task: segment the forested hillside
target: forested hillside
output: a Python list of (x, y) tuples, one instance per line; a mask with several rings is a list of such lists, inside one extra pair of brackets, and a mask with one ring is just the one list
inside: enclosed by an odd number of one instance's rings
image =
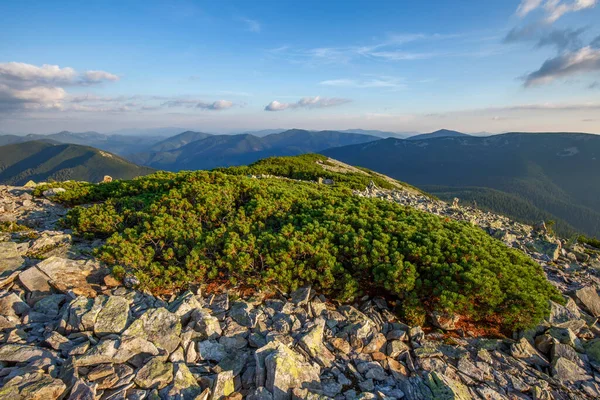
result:
[(58, 180), (82, 180), (92, 182), (101, 182), (104, 176), (108, 175), (116, 179), (129, 179), (154, 172), (151, 168), (138, 166), (113, 154), (90, 147), (70, 144), (60, 144), (47, 141), (29, 141), (0, 147), (0, 184), (22, 185), (30, 180), (37, 181)]
[[(575, 230), (600, 237), (600, 136), (587, 134), (561, 133), (541, 134), (510, 133), (488, 137), (449, 137), (416, 141), (388, 139), (361, 145), (349, 146), (326, 150), (324, 154), (348, 163), (364, 166), (405, 181), (447, 199), (455, 196), (470, 202), (475, 201), (480, 205), (530, 222), (540, 217), (556, 220), (559, 231), (568, 234)], [(476, 188), (496, 189), (491, 191)]]

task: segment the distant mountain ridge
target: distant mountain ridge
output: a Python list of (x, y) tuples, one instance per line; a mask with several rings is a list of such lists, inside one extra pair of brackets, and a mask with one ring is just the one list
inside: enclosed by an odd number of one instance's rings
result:
[(34, 140), (51, 140), (62, 143), (69, 144), (75, 144), (93, 147), (121, 155), (125, 155), (141, 151), (166, 138), (159, 136), (144, 136), (104, 134), (92, 131), (84, 132), (78, 132), (62, 131), (57, 133), (44, 135), (40, 134), (30, 134), (21, 136), (15, 135), (6, 135), (0, 136), (0, 146), (17, 143), (21, 143)]
[(46, 139), (0, 146), (0, 184), (22, 185), (31, 180), (38, 182), (51, 179), (58, 180), (81, 180), (91, 182), (100, 182), (106, 174), (116, 179), (129, 179), (139, 176), (148, 174), (154, 171), (150, 168), (136, 165), (116, 155), (87, 146), (57, 143)]
[[(559, 133), (509, 133), (486, 137), (460, 136), (413, 140), (384, 139), (375, 142), (328, 149), (323, 154), (347, 163), (366, 167), (414, 185), (451, 200), (454, 196), (474, 201), (493, 210), (502, 209), (507, 215), (531, 221), (532, 215), (544, 215), (557, 221), (557, 226), (564, 234), (576, 230), (600, 237), (600, 136), (591, 134)], [(523, 202), (516, 202), (516, 198), (529, 202), (538, 211), (534, 213), (524, 210)], [(482, 188), (496, 189), (494, 191), (478, 190)], [(510, 195), (501, 198), (501, 192)]]
[[(250, 134), (228, 135), (213, 135), (190, 132), (185, 133), (187, 139), (198, 137), (199, 139), (170, 150), (145, 152), (127, 156), (131, 161), (156, 168), (174, 171), (185, 169), (207, 169), (248, 164), (263, 158), (273, 156), (288, 156), (321, 151), (333, 147), (370, 142), (380, 139), (374, 136), (334, 131), (319, 131), (315, 132), (297, 129), (292, 129), (284, 132), (271, 134), (263, 137), (258, 137)], [(167, 142), (183, 143), (181, 135), (168, 139)], [(159, 142), (158, 147), (162, 146)]]
[(420, 134), (408, 137), (407, 140), (415, 140), (432, 139), (446, 137), (467, 137), (472, 136), (461, 132), (446, 129), (442, 129), (437, 131), (429, 133)]

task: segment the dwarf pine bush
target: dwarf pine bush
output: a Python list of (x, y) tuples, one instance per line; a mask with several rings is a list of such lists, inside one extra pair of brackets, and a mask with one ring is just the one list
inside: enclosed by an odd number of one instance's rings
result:
[[(118, 181), (97, 185), (79, 184), (58, 195), (58, 199), (72, 205), (94, 203), (91, 207), (75, 206), (64, 221), (77, 233), (107, 238), (106, 244), (98, 250), (97, 256), (120, 273), (134, 273), (144, 288), (154, 291), (178, 290), (192, 283), (216, 281), (266, 288), (274, 285), (284, 290), (291, 290), (310, 283), (319, 291), (342, 301), (353, 299), (365, 292), (380, 292), (397, 296), (404, 307), (404, 315), (418, 323), (425, 312), (434, 310), (461, 314), (475, 321), (494, 321), (504, 328), (515, 329), (528, 327), (540, 321), (549, 311), (548, 299), (562, 302), (561, 297), (545, 278), (541, 267), (523, 254), (492, 238), (479, 228), (385, 201), (354, 196), (344, 184), (334, 187), (277, 179), (253, 179), (239, 173), (237, 167), (231, 175), (228, 170), (169, 173), (162, 172), (129, 181)], [(349, 178), (350, 187), (356, 182)]]

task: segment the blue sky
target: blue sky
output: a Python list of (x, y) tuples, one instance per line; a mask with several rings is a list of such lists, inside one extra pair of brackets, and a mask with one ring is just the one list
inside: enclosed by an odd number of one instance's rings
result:
[(0, 2), (0, 132), (49, 132), (66, 129), (108, 131), (124, 128), (147, 128), (177, 126), (213, 132), (232, 132), (271, 128), (342, 129), (358, 128), (397, 131), (430, 131), (444, 127), (470, 132), (535, 131), (583, 131), (600, 133), (600, 7), (597, 0), (407, 1), (125, 1), (25, 1)]

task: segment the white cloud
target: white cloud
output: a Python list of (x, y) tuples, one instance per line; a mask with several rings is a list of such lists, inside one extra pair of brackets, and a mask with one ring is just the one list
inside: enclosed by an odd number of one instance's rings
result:
[(209, 103), (199, 102), (196, 106), (196, 108), (198, 108), (210, 110), (216, 110), (214, 111), (222, 110), (230, 108), (234, 105), (233, 102), (226, 100), (220, 100)]
[(553, 23), (567, 13), (579, 11), (595, 7), (599, 0), (522, 0), (517, 10), (517, 16), (524, 17), (533, 11), (541, 7), (542, 7), (546, 13), (546, 22)]
[(522, 0), (519, 6), (518, 5), (517, 14), (518, 16), (523, 17), (530, 13), (532, 11), (536, 9), (541, 5), (542, 1), (543, 0)]
[(270, 103), (265, 107), (265, 111), (282, 111), (288, 109), (309, 108), (307, 109), (322, 108), (331, 107), (341, 105), (352, 101), (350, 99), (336, 98), (323, 98), (319, 96), (315, 97), (305, 97), (294, 103), (283, 103), (275, 100)]
[(339, 79), (327, 80), (320, 82), (320, 85), (338, 87), (363, 88), (382, 88), (396, 90), (405, 88), (406, 86), (400, 79), (391, 77), (378, 77), (374, 78), (365, 80), (347, 79)]
[(119, 76), (103, 71), (89, 70), (91, 71), (86, 71), (83, 75), (83, 81), (90, 83), (98, 83), (104, 81), (119, 81)]
[(172, 99), (161, 103), (162, 107), (172, 108), (176, 107), (193, 108), (216, 111), (228, 109), (236, 105), (232, 102), (227, 100), (219, 100), (212, 102), (207, 102), (195, 99)]
[(67, 94), (64, 87), (69, 86), (78, 86), (96, 84), (107, 80), (112, 81), (118, 80), (117, 76), (104, 71), (87, 71), (82, 74), (77, 73), (73, 68), (67, 67), (62, 68), (56, 65), (45, 64), (40, 66), (17, 62), (0, 63), (0, 111), (14, 111), (28, 109), (60, 109), (67, 98)]
[(525, 77), (525, 87), (540, 85), (551, 82), (567, 76), (597, 71), (600, 71), (600, 48), (595, 48), (590, 46), (586, 46), (578, 50), (569, 53), (561, 54), (544, 62), (538, 70), (531, 73)]

